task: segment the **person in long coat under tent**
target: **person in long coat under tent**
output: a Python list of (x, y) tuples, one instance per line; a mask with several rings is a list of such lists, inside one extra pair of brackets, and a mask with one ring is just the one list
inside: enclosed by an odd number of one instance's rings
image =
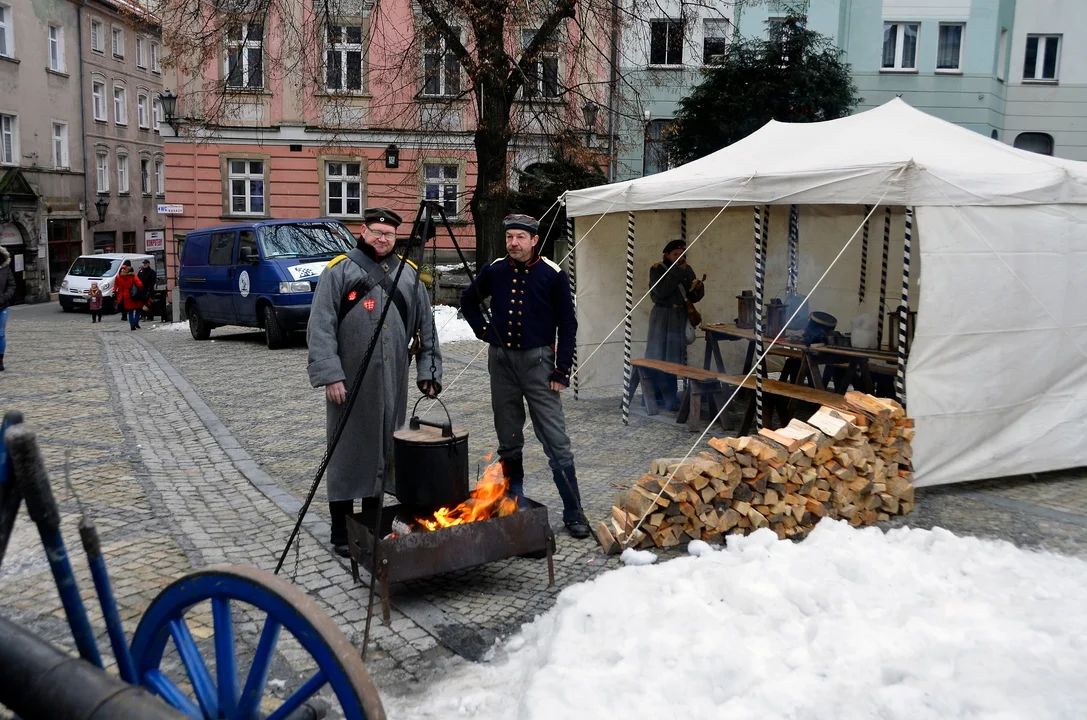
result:
[[(681, 240), (672, 240), (666, 244), (662, 252), (662, 261), (650, 267), (650, 295), (653, 305), (650, 317), (646, 351), (646, 358), (681, 364), (687, 364), (686, 326), (689, 322), (685, 301), (698, 302), (704, 297), (705, 288), (683, 256), (687, 244)], [(654, 392), (659, 405), (675, 411), (679, 406), (676, 376), (653, 371), (653, 389), (643, 388), (643, 392)]]
[(361, 499), (363, 508), (375, 507), (391, 467), (394, 431), (404, 424), (408, 394), (408, 375), (412, 344), (417, 344), (416, 383), (421, 393), (435, 398), (441, 390), (442, 358), (428, 293), (417, 277), (417, 268), (408, 260), (393, 296), (390, 289), (402, 260), (393, 252), (401, 217), (386, 208), (369, 208), (364, 213), (365, 227), (357, 248), (332, 260), (322, 274), (315, 291), (307, 332), (309, 351), (308, 372), (311, 385), (326, 388), (326, 436), (331, 439), (386, 302), (392, 302), (379, 335), (357, 399), (327, 468), (327, 488), (331, 521), (331, 542), (338, 554), (347, 556), (346, 517), (353, 512), (355, 499)]

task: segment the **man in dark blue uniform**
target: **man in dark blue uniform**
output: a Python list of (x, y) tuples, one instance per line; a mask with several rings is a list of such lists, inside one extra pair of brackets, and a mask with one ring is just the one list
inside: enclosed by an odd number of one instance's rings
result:
[[(573, 359), (577, 324), (568, 278), (559, 266), (539, 254), (538, 221), (526, 215), (510, 215), (504, 222), (508, 255), (479, 270), (475, 283), (464, 291), (461, 298), (462, 313), (480, 339), (490, 343), (488, 365), (499, 455), (512, 492), (522, 498), (524, 475), (522, 458), (526, 400), (535, 432), (544, 447), (563, 506), (563, 521), (570, 534), (577, 538), (589, 537), (589, 525), (581, 510), (571, 444), (566, 432), (560, 393), (568, 387)], [(480, 305), (489, 296), (493, 324), (488, 326)]]

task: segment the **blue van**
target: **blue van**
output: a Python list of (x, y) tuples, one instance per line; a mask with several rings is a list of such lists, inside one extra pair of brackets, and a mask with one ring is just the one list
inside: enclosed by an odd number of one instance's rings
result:
[(180, 299), (193, 339), (205, 341), (216, 326), (237, 325), (264, 329), (268, 348), (283, 347), (291, 331), (305, 331), (318, 277), (333, 257), (347, 252), (357, 244), (355, 238), (348, 228), (336, 219), (274, 220), (235, 224), (191, 231), (185, 236), (180, 263)]

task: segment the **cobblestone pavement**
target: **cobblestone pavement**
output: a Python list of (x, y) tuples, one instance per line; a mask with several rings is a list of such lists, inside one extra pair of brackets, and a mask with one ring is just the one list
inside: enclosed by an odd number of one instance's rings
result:
[[(21, 408), (38, 431), (62, 509), (69, 546), (76, 544), (77, 507), (62, 485), (65, 450), (71, 452), (72, 486), (98, 524), (128, 633), (160, 588), (191, 569), (219, 562), (241, 562), (272, 570), (325, 448), (323, 397), (306, 382), (304, 344), (268, 352), (257, 333), (233, 328), (214, 330), (210, 342), (195, 342), (186, 330), (164, 325), (131, 334), (116, 319), (93, 327), (85, 315), (62, 315), (55, 306), (15, 307), (9, 322), (8, 371), (0, 375), (0, 406)], [(548, 588), (545, 562), (517, 558), (394, 588), (392, 623), (376, 625), (366, 665), (382, 693), (403, 693), (445, 667), (453, 653), (476, 660), (499, 638), (548, 609), (561, 588), (617, 565), (616, 558), (604, 558), (593, 541), (574, 541), (557, 528), (556, 587)], [(922, 490), (914, 514), (888, 524), (947, 528), (955, 532), (1007, 539), (1017, 544), (1087, 556), (1087, 490), (1083, 470)], [(632, 416), (630, 426), (620, 424), (617, 399), (567, 395), (564, 400), (586, 512), (597, 519), (609, 510), (616, 487), (641, 475), (649, 458), (683, 455), (695, 437), (666, 417)], [(353, 584), (347, 568), (327, 547), (327, 507), (322, 487), (312, 507), (297, 552), (287, 561), (287, 576), (312, 596), (358, 645), (366, 603), (365, 588)], [(0, 573), (0, 613), (23, 620), (50, 639), (68, 647), (72, 642), (36, 535), (23, 515)], [(482, 358), (465, 368), (480, 346), (466, 343), (446, 347), (446, 401), (455, 424), (469, 429), (473, 468), (494, 448), (486, 369)], [(558, 519), (561, 506), (540, 445), (526, 430), (526, 490)], [(295, 683), (308, 669), (302, 652), (288, 643), (283, 647), (272, 675)], [(97, 630), (102, 629), (80, 550), (74, 563)], [(250, 648), (256, 642), (257, 619), (243, 615), (237, 621)], [(198, 612), (192, 622), (198, 639), (210, 636), (209, 612)]]

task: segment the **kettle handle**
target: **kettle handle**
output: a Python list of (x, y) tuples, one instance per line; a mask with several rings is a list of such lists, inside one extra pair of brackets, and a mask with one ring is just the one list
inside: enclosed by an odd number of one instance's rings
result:
[(420, 419), (416, 414), (419, 402), (428, 397), (424, 395), (417, 399), (412, 412), (412, 416), (409, 422), (409, 428), (412, 430), (417, 430), (423, 425), (440, 429), (443, 437), (453, 437), (451, 417), (444, 403), (438, 397), (429, 398), (440, 404), (447, 417), (447, 423), (437, 423)]

